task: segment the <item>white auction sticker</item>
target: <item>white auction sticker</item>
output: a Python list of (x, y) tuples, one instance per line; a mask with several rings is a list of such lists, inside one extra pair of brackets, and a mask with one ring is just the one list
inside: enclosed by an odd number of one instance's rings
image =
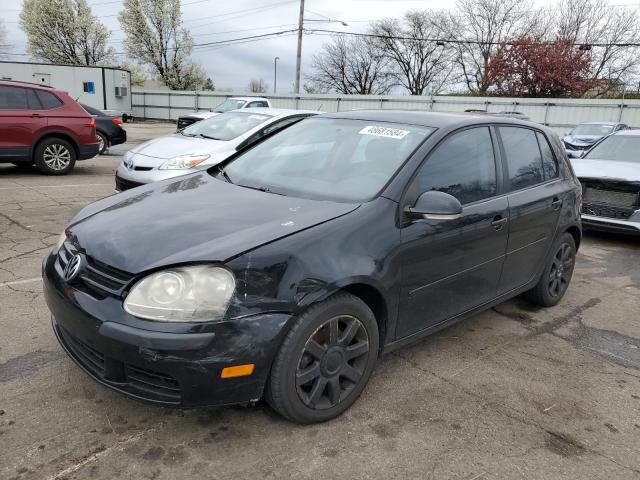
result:
[(367, 126), (358, 133), (366, 135), (371, 135), (389, 138), (397, 139), (401, 139), (410, 133), (409, 131), (400, 129), (380, 126)]

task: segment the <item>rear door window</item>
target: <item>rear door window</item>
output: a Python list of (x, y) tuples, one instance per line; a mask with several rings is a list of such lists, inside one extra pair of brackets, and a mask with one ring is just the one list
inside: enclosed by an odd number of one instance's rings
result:
[(53, 93), (40, 90), (37, 90), (36, 92), (39, 99), (44, 109), (50, 109), (59, 107), (63, 105), (62, 101), (59, 100)]
[(0, 86), (0, 109), (28, 109), (27, 89), (18, 87), (4, 86)]
[(508, 173), (508, 186), (510, 191), (520, 190), (543, 182), (544, 178), (542, 155), (536, 137), (536, 133), (534, 130), (517, 127), (502, 127), (498, 127), (505, 154)]
[(416, 179), (418, 194), (433, 190), (447, 193), (455, 197), (464, 205), (495, 196), (497, 192), (497, 182), (494, 149), (489, 127), (478, 127), (469, 129), (456, 133), (445, 139), (427, 159), (425, 164), (421, 168)]
[(42, 109), (42, 104), (41, 106), (40, 102), (37, 97), (34, 89), (26, 89), (27, 96), (27, 100), (29, 109), (36, 110)]

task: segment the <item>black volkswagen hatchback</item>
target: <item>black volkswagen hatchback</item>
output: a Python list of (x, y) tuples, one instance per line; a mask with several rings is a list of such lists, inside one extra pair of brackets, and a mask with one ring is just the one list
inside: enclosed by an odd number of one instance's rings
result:
[(69, 356), (96, 381), (132, 397), (165, 405), (188, 406), (255, 402), (264, 396), (273, 408), (291, 420), (307, 423), (332, 419), (347, 409), (364, 389), (379, 356), (523, 292), (537, 305), (552, 306), (563, 297), (572, 275), (576, 251), (581, 239), (580, 214), (581, 191), (557, 136), (539, 125), (507, 118), (468, 115), (388, 111), (358, 111), (313, 117), (268, 138), (208, 171), (143, 186), (86, 206), (71, 222), (43, 266), (46, 299), (52, 313), (54, 332)]

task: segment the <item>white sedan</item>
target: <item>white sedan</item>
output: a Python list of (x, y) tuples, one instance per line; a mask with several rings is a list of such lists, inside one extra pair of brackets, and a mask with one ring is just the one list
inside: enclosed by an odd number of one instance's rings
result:
[(123, 191), (143, 184), (166, 179), (206, 169), (223, 161), (239, 150), (275, 131), (280, 130), (305, 118), (320, 113), (311, 111), (259, 108), (247, 108), (240, 111), (227, 112), (194, 124), (178, 132), (157, 138), (146, 142), (125, 153), (123, 159), (116, 172), (116, 191)]

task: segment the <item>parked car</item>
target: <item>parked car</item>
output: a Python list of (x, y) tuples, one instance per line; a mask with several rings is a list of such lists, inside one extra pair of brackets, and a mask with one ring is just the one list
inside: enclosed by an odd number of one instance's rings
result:
[(177, 123), (177, 130), (182, 129), (192, 124), (211, 117), (233, 110), (248, 108), (272, 108), (271, 102), (267, 98), (257, 97), (231, 97), (208, 111), (201, 111), (195, 112), (179, 117)]
[(580, 159), (572, 161), (573, 167), (582, 185), (583, 192), (582, 223), (587, 227), (594, 229), (634, 234), (640, 234), (640, 130), (623, 130), (606, 137), (598, 143)]
[(222, 161), (264, 136), (319, 112), (295, 110), (254, 108), (225, 113), (190, 126), (178, 132), (154, 139), (140, 145), (126, 153), (116, 172), (116, 190), (121, 191), (151, 182), (179, 176), (198, 170), (206, 169)]
[(81, 105), (86, 111), (96, 119), (96, 137), (99, 143), (99, 154), (104, 154), (111, 146), (125, 143), (127, 139), (126, 131), (120, 126), (123, 122), (121, 118), (110, 115), (102, 111), (81, 103)]
[(621, 123), (601, 122), (588, 122), (577, 125), (572, 131), (567, 133), (562, 139), (565, 145), (566, 154), (571, 158), (579, 158), (596, 143), (604, 137), (621, 130), (628, 128), (627, 125)]
[(41, 85), (22, 82), (0, 80), (0, 163), (12, 163), (18, 165), (35, 165), (42, 173), (52, 175), (62, 175), (72, 170), (76, 161), (92, 158), (98, 153), (98, 145), (95, 128), (96, 120), (65, 92)]
[(84, 208), (72, 220), (43, 264), (44, 295), (52, 313), (54, 333), (69, 356), (95, 381), (132, 397), (163, 405), (217, 405), (254, 402), (264, 396), (275, 410), (292, 421), (304, 423), (326, 421), (344, 412), (364, 390), (379, 355), (394, 350), (523, 292), (534, 304), (549, 307), (559, 303), (568, 288), (580, 239), (580, 185), (568, 164), (559, 138), (547, 128), (508, 118), (381, 110), (335, 113), (308, 118), (258, 142), (217, 167), (110, 196)]

